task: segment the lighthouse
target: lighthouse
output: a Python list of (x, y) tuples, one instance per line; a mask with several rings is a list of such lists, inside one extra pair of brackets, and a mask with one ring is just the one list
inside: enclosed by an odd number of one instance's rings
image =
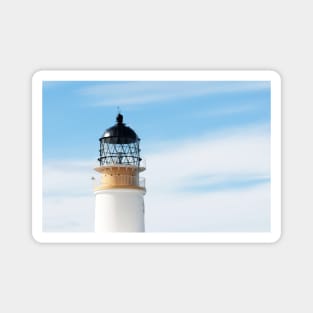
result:
[(123, 123), (123, 115), (119, 113), (117, 116), (115, 125), (107, 129), (99, 140), (100, 144), (99, 156), (98, 160), (101, 166), (94, 168), (100, 175), (100, 183), (94, 188), (95, 200), (95, 233), (116, 232), (144, 232), (144, 196), (146, 192), (144, 178), (140, 178), (140, 172), (144, 171), (145, 167), (140, 156), (140, 140), (135, 131)]

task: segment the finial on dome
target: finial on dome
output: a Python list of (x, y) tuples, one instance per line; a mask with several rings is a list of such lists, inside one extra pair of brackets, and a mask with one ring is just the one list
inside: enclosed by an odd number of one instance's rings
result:
[(122, 124), (123, 122), (123, 115), (119, 113), (118, 114), (116, 118), (116, 120), (118, 124)]

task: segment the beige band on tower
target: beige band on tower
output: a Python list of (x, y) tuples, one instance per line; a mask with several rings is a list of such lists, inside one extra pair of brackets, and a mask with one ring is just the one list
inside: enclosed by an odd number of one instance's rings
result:
[(107, 189), (116, 188), (123, 188), (138, 189), (145, 190), (145, 182), (144, 178), (139, 178), (139, 173), (145, 169), (134, 166), (120, 165), (111, 165), (109, 166), (101, 166), (94, 169), (101, 174), (101, 180), (99, 186), (95, 187), (95, 191), (103, 190)]

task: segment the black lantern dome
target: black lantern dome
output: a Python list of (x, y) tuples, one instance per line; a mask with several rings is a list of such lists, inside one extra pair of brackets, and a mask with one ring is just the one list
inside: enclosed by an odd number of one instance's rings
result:
[(139, 166), (141, 160), (140, 156), (140, 152), (139, 145), (140, 139), (135, 132), (135, 131), (128, 127), (123, 123), (123, 115), (118, 113), (116, 120), (116, 124), (106, 130), (101, 138), (99, 139), (100, 143), (100, 156), (98, 159), (100, 163), (100, 166), (117, 164), (118, 165), (128, 165)]

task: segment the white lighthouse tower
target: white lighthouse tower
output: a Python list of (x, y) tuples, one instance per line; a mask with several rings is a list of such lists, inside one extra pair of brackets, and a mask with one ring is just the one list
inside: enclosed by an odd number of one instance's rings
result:
[(144, 178), (139, 178), (139, 173), (145, 170), (145, 166), (141, 162), (139, 145), (140, 139), (134, 131), (123, 123), (123, 116), (118, 114), (115, 125), (104, 132), (103, 136), (99, 139), (100, 143), (100, 156), (98, 159), (101, 165), (94, 169), (101, 174), (101, 180), (99, 185), (95, 187), (95, 232), (99, 233), (108, 232), (144, 232), (144, 196), (146, 192)]

